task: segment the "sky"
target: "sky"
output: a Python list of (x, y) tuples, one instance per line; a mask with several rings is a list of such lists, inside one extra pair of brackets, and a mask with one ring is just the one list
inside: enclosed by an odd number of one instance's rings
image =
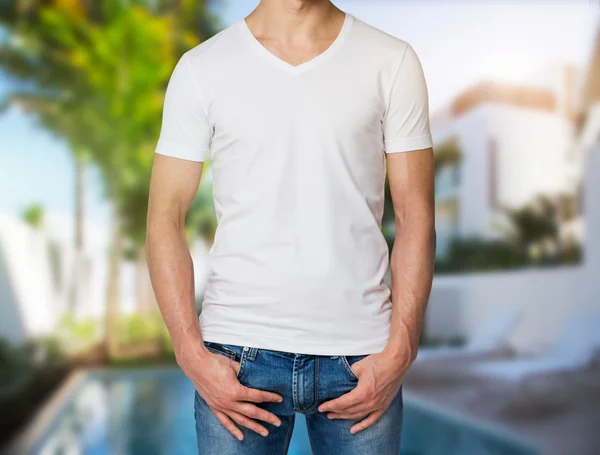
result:
[[(417, 52), (425, 71), (432, 113), (441, 109), (465, 88), (483, 79), (499, 81), (545, 84), (546, 69), (551, 65), (569, 62), (585, 70), (600, 23), (600, 0), (526, 1), (475, 0), (458, 2), (447, 0), (351, 0), (334, 2), (339, 8), (380, 29), (409, 42)], [(0, 212), (19, 213), (30, 203), (40, 203), (48, 211), (66, 214), (73, 214), (73, 164), (68, 150), (63, 143), (38, 127), (32, 119), (11, 110), (0, 115)], [(95, 224), (107, 224), (110, 214), (109, 207), (104, 198), (101, 178), (91, 168), (87, 175), (86, 209), (88, 218)], [(225, 27), (249, 14), (259, 2), (250, 0), (221, 0), (215, 8)], [(8, 80), (0, 74), (0, 99), (7, 93)]]

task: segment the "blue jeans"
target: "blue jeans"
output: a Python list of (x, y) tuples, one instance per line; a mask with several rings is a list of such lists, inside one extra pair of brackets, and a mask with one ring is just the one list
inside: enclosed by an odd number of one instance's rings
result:
[(202, 397), (196, 391), (195, 398), (195, 416), (199, 455), (255, 455), (286, 454), (294, 426), (295, 413), (300, 412), (305, 415), (310, 444), (314, 455), (399, 455), (403, 412), (402, 387), (389, 407), (375, 424), (353, 435), (349, 431), (352, 425), (362, 419), (328, 419), (325, 413), (316, 410), (321, 403), (338, 397), (352, 390), (359, 381), (351, 367), (353, 363), (369, 355), (331, 356), (299, 354), (205, 341), (205, 345), (211, 352), (225, 356), (241, 363), (237, 378), (244, 386), (278, 393), (284, 398), (282, 403), (257, 403), (258, 406), (278, 416), (282, 423), (279, 427), (263, 421), (259, 422), (269, 430), (268, 436), (264, 437), (245, 427), (238, 425), (245, 437), (241, 442), (221, 424)]

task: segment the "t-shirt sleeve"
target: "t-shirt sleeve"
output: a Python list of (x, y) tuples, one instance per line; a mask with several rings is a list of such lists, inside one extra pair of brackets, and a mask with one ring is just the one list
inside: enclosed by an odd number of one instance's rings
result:
[(193, 161), (204, 161), (207, 154), (211, 138), (209, 125), (201, 93), (197, 87), (189, 60), (184, 55), (175, 66), (167, 86), (164, 102), (160, 134), (155, 152), (160, 154)]
[(408, 43), (392, 84), (387, 108), (385, 114), (383, 124), (384, 145), (386, 153), (404, 152), (432, 147), (432, 140), (429, 121), (428, 92), (422, 66), (414, 49)]

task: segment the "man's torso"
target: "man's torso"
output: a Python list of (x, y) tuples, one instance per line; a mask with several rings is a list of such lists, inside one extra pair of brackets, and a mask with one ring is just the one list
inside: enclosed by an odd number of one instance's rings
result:
[(209, 251), (209, 273), (200, 321), (204, 340), (310, 354), (365, 354), (381, 351), (387, 342), (391, 312), (390, 291), (383, 279), (388, 266), (388, 247), (381, 230), (384, 201), (385, 158), (382, 125), (392, 84), (406, 43), (348, 15), (339, 36), (323, 54), (294, 68), (263, 49), (240, 20), (186, 54), (211, 128), (210, 156), (213, 179), (213, 194), (218, 223), (214, 244)]

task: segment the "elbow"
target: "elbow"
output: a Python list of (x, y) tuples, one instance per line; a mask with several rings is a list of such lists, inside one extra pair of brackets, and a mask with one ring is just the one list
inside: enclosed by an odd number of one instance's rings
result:
[(396, 212), (396, 233), (405, 233), (413, 238), (420, 238), (419, 243), (423, 244), (424, 243), (429, 245), (434, 255), (435, 253), (437, 241), (437, 234), (435, 226), (435, 219), (433, 211), (422, 210), (420, 211), (410, 211), (410, 213), (405, 211)]
[(433, 210), (397, 210), (395, 213), (395, 219), (396, 229), (403, 229), (412, 228), (420, 230), (420, 231), (429, 233), (435, 238), (435, 219)]
[(163, 242), (168, 241), (175, 238), (180, 237), (185, 239), (186, 234), (185, 229), (185, 214), (175, 213), (158, 213), (148, 217), (144, 241), (145, 252), (147, 260), (154, 249)]

